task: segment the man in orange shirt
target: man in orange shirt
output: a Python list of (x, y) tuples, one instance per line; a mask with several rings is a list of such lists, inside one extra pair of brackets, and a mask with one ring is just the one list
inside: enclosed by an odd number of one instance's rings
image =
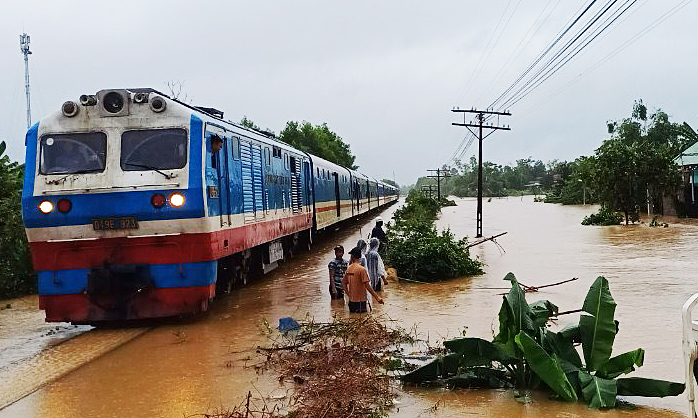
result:
[(383, 304), (383, 300), (373, 289), (370, 284), (370, 280), (366, 269), (360, 265), (361, 251), (358, 247), (354, 247), (350, 252), (350, 265), (347, 269), (342, 281), (342, 285), (349, 298), (349, 309), (351, 313), (363, 313), (367, 311), (367, 299), (366, 292), (368, 291), (378, 303)]

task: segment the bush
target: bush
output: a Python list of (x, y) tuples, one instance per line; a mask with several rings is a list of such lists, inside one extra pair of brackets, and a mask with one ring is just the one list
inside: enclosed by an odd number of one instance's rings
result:
[(581, 225), (599, 225), (604, 226), (613, 225), (617, 225), (623, 222), (624, 218), (622, 214), (606, 208), (601, 206), (598, 213), (589, 215), (584, 218)]
[(388, 224), (388, 240), (389, 244), (385, 258), (388, 264), (395, 268), (404, 277), (411, 279), (423, 281), (435, 281), (478, 274), (482, 274), (482, 263), (470, 258), (467, 246), (467, 238), (456, 240), (453, 234), (448, 230), (439, 233), (434, 226), (434, 221), (439, 210), (439, 204), (435, 200), (424, 197), (419, 192), (415, 191), (408, 196), (406, 204), (403, 208), (397, 210), (394, 216), (394, 223)]
[(23, 171), (23, 166), (9, 160), (9, 156), (2, 156), (5, 148), (5, 143), (0, 141), (0, 298), (7, 298), (29, 293), (36, 291), (36, 281), (33, 274), (30, 255), (21, 215), (21, 195)]

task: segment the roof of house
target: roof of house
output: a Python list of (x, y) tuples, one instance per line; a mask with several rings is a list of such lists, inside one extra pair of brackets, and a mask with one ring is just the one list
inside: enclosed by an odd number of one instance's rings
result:
[(694, 165), (698, 165), (698, 141), (685, 150), (674, 159), (676, 163), (682, 166)]

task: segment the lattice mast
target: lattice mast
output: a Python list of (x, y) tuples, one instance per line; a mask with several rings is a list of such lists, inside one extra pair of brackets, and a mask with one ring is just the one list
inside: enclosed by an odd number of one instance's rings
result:
[(20, 37), (21, 50), (24, 56), (25, 66), (25, 87), (26, 91), (27, 113), (27, 127), (30, 128), (31, 126), (30, 93), (29, 74), (28, 59), (28, 55), (33, 53), (29, 50), (30, 36), (25, 33), (23, 33)]

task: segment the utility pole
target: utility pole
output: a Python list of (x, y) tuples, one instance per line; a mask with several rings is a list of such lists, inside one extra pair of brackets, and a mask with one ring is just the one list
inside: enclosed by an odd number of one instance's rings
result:
[(433, 185), (424, 185), (426, 186), (422, 186), (421, 190), (423, 195), (431, 199), (433, 196)]
[[(473, 135), (479, 139), (478, 164), (478, 183), (477, 206), (477, 225), (476, 238), (482, 238), (482, 183), (483, 179), (482, 168), (482, 143), (485, 138), (497, 130), (510, 130), (509, 126), (500, 126), (492, 124), (485, 125), (485, 115), (508, 116), (512, 114), (506, 111), (502, 112), (490, 111), (468, 110), (452, 109), (452, 112), (464, 114), (464, 123), (452, 123), (452, 125), (466, 127)], [(466, 123), (465, 118), (465, 113), (472, 113), (476, 115), (477, 124), (470, 123)], [(493, 130), (483, 137), (483, 128)], [(479, 134), (475, 134), (470, 128), (479, 128)]]
[(30, 36), (25, 33), (23, 33), (20, 37), (21, 50), (24, 56), (25, 66), (25, 84), (27, 104), (27, 124), (29, 129), (31, 126), (31, 121), (30, 98), (29, 71), (28, 62), (28, 55), (33, 53), (29, 50)]
[(426, 170), (429, 172), (435, 172), (438, 174), (434, 175), (426, 176), (429, 178), (436, 178), (437, 180), (437, 198), (440, 203), (441, 199), (440, 182), (441, 178), (445, 178), (450, 177), (450, 172), (449, 174), (448, 170), (442, 169), (435, 169), (433, 170)]

